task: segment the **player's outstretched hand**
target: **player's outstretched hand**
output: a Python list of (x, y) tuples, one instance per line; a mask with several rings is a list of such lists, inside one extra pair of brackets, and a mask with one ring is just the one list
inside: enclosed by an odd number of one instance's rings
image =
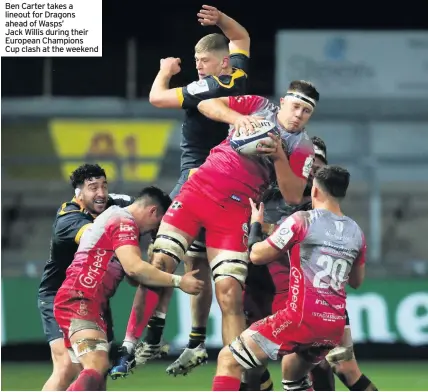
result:
[(183, 275), (179, 286), (181, 290), (189, 294), (193, 295), (197, 295), (202, 291), (204, 286), (204, 282), (200, 280), (199, 280), (193, 275), (198, 274), (199, 270), (194, 270)]
[(181, 65), (181, 59), (179, 58), (167, 57), (169, 58), (161, 59), (160, 62), (160, 70), (165, 72), (169, 75), (172, 76), (178, 74), (181, 70), (180, 63)]
[(213, 26), (219, 24), (221, 17), (222, 13), (215, 7), (214, 7), (207, 5), (203, 5), (201, 10), (200, 11), (197, 15), (198, 19), (198, 22), (203, 26)]
[(243, 115), (238, 117), (236, 121), (234, 123), (234, 128), (236, 133), (237, 131), (237, 136), (246, 136), (250, 135), (255, 132), (254, 128), (260, 126), (260, 121), (263, 120), (263, 117), (257, 116), (249, 116)]
[(255, 202), (250, 198), (249, 199), (252, 211), (251, 219), (250, 223), (252, 224), (256, 222), (263, 224), (264, 210), (264, 204), (265, 203), (261, 202), (258, 209), (257, 206)]

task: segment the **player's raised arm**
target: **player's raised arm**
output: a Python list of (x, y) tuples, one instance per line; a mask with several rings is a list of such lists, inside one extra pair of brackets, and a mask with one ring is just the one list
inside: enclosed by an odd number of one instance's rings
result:
[(250, 198), (250, 202), (252, 209), (251, 224), (248, 242), (248, 246), (250, 251), (250, 259), (253, 264), (260, 265), (266, 264), (277, 259), (279, 255), (287, 250), (297, 242), (299, 234), (299, 226), (293, 216), (288, 218), (278, 227), (276, 231), (265, 240), (263, 240), (263, 233), (262, 229), (263, 225), (263, 219), (264, 207), (262, 202), (258, 209), (255, 203)]
[(126, 274), (132, 279), (146, 286), (165, 287), (176, 287), (190, 294), (197, 295), (203, 288), (204, 282), (196, 279), (194, 276), (198, 271), (192, 271), (182, 277), (178, 275), (173, 275), (160, 270), (148, 263), (143, 261), (140, 256), (140, 248), (133, 245), (122, 245), (115, 249), (115, 252)]
[(235, 129), (250, 131), (250, 132), (254, 129), (252, 124), (257, 124), (261, 117), (254, 117), (250, 115), (260, 109), (266, 104), (267, 100), (261, 96), (245, 95), (247, 96), (229, 97), (224, 97), (209, 99), (202, 101), (198, 104), (198, 110), (207, 117), (213, 120), (229, 124), (234, 125)]
[(180, 63), (181, 65), (181, 59), (170, 57), (160, 60), (160, 69), (153, 83), (149, 96), (149, 100), (152, 105), (162, 108), (181, 108), (181, 104), (182, 102), (180, 94), (181, 89), (173, 88), (169, 88), (169, 82), (173, 75), (178, 74), (181, 70)]
[(229, 49), (231, 54), (237, 53), (241, 53), (249, 57), (250, 45), (250, 37), (248, 31), (241, 25), (238, 22), (216, 8), (208, 5), (203, 5), (201, 11), (197, 14), (198, 20), (202, 26), (206, 26), (217, 25), (229, 40)]

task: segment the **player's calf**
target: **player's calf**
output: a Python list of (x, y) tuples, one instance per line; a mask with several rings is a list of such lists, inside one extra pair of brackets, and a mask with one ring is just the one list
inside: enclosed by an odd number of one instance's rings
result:
[(228, 347), (224, 347), (220, 353), (218, 359), (216, 376), (213, 381), (213, 390), (225, 391), (229, 390), (234, 391), (240, 390), (241, 378), (243, 371), (257, 368), (263, 366), (263, 362), (267, 361), (267, 357), (263, 350), (250, 337), (252, 333), (247, 330), (242, 335), (235, 338)]
[(68, 350), (64, 347), (64, 339), (60, 338), (50, 342), (51, 353), (53, 365), (53, 370), (52, 374), (43, 387), (42, 391), (49, 391), (66, 390), (80, 371), (80, 365), (72, 363)]

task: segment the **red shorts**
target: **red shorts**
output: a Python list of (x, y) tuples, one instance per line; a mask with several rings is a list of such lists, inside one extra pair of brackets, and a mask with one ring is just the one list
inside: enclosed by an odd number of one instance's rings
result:
[(248, 224), (251, 212), (250, 207), (245, 203), (228, 198), (218, 202), (216, 202), (207, 196), (189, 187), (185, 184), (180, 192), (164, 216), (163, 221), (186, 233), (194, 239), (197, 235), (202, 227), (206, 229), (206, 247), (235, 251), (238, 252), (247, 252)]
[(300, 316), (297, 317), (292, 310), (282, 309), (273, 315), (263, 319), (251, 325), (249, 331), (254, 341), (259, 345), (269, 358), (276, 360), (279, 356), (297, 352), (305, 356), (306, 361), (316, 364), (323, 360), (330, 350), (340, 343), (345, 327), (345, 319), (330, 321), (324, 321), (309, 314), (300, 321)]
[(107, 337), (107, 325), (105, 321), (101, 316), (103, 312), (103, 306), (98, 302), (92, 299), (85, 298), (82, 293), (74, 290), (64, 289), (60, 289), (57, 293), (54, 302), (54, 316), (64, 336), (64, 343), (67, 348), (71, 348), (70, 338), (74, 333), (84, 329), (94, 329), (102, 331)]

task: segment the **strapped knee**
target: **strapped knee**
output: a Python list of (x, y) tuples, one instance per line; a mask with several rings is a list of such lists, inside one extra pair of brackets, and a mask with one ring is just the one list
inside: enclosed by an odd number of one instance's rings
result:
[(238, 363), (247, 370), (261, 366), (262, 364), (257, 358), (250, 348), (247, 346), (239, 335), (229, 346), (233, 356)]
[(332, 367), (333, 365), (344, 361), (348, 361), (354, 359), (355, 359), (354, 351), (353, 349), (353, 345), (348, 347), (342, 346), (338, 346), (333, 349), (326, 355), (326, 359)]
[(171, 257), (178, 265), (183, 258), (188, 248), (188, 243), (185, 237), (178, 233), (169, 231), (166, 233), (158, 232), (156, 239), (153, 245), (153, 254), (162, 253), (170, 257)]
[(235, 279), (243, 286), (245, 282), (247, 276), (248, 268), (248, 255), (246, 252), (224, 251), (216, 256), (210, 263), (210, 265), (213, 275), (214, 282), (216, 283), (221, 280), (230, 277)]
[(283, 388), (283, 390), (288, 391), (305, 391), (312, 387), (312, 383), (310, 380), (308, 375), (306, 375), (306, 376), (298, 380), (282, 380)]

